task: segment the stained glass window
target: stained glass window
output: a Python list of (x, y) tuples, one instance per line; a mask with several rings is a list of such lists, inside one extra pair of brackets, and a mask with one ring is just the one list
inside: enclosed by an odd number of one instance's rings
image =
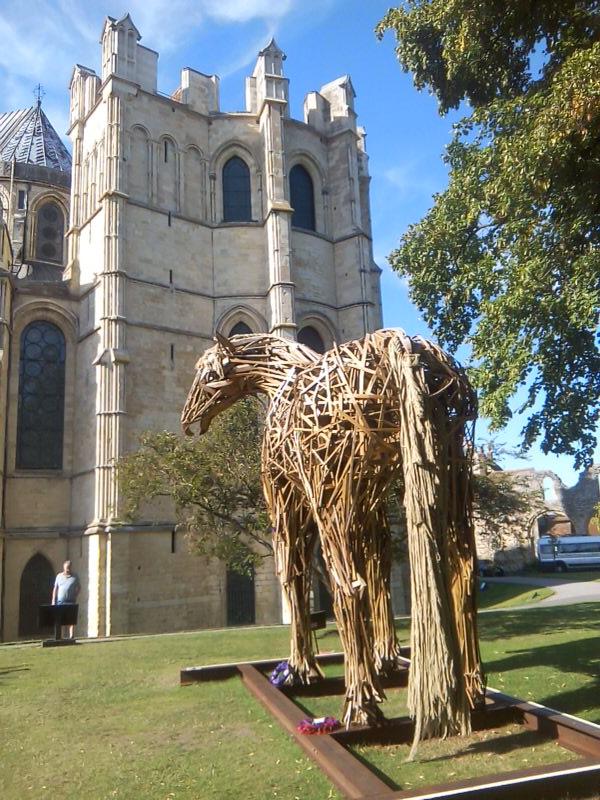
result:
[(63, 264), (64, 215), (57, 203), (50, 201), (45, 203), (37, 210), (35, 253), (35, 259)]
[(234, 156), (226, 162), (223, 168), (222, 178), (223, 190), (223, 218), (225, 222), (240, 221), (251, 221), (251, 189), (250, 172), (248, 166), (241, 158)]
[(295, 165), (290, 172), (290, 202), (293, 209), (292, 220), (292, 226), (312, 231), (316, 230), (315, 219), (314, 189), (312, 180), (307, 170), (301, 165)]
[(63, 450), (65, 367), (66, 346), (63, 333), (57, 326), (49, 322), (40, 320), (30, 323), (24, 330), (21, 337), (16, 467), (24, 469), (61, 469)]

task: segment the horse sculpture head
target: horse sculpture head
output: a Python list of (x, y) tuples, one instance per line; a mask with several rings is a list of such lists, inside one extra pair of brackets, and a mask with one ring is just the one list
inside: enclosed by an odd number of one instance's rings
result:
[(234, 375), (231, 360), (235, 346), (232, 341), (217, 333), (214, 346), (206, 350), (195, 365), (196, 376), (185, 403), (181, 417), (182, 429), (188, 435), (192, 435), (191, 425), (199, 421), (199, 434), (205, 434), (213, 418), (236, 402), (243, 395), (243, 381)]

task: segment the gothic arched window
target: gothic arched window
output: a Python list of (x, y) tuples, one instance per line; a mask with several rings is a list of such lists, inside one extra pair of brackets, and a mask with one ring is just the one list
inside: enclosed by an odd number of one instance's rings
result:
[(36, 216), (36, 224), (35, 259), (59, 264), (63, 263), (64, 215), (59, 205), (53, 201), (47, 201), (38, 208)]
[(252, 332), (251, 328), (243, 321), (238, 321), (232, 328), (229, 334), (230, 336), (234, 335), (251, 334)]
[(16, 466), (23, 469), (62, 469), (63, 443), (66, 345), (63, 333), (55, 324), (40, 320), (31, 323), (24, 329), (21, 338)]
[(147, 203), (149, 196), (149, 165), (150, 161), (149, 140), (147, 132), (139, 126), (135, 126), (131, 132), (130, 155), (128, 162), (129, 176), (129, 193), (132, 198)]
[(234, 156), (227, 161), (223, 168), (222, 176), (223, 196), (223, 218), (224, 222), (243, 221), (251, 221), (251, 188), (250, 171), (245, 161), (238, 156)]
[(318, 353), (324, 353), (326, 348), (323, 339), (317, 330), (311, 326), (306, 326), (301, 329), (298, 334), (298, 342), (308, 347)]
[(290, 202), (293, 209), (292, 220), (292, 226), (312, 231), (316, 230), (315, 215), (314, 190), (312, 178), (308, 172), (303, 166), (298, 164), (293, 167), (290, 172)]

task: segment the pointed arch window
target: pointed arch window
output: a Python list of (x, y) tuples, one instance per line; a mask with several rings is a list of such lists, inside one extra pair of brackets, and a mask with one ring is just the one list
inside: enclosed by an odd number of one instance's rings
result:
[(60, 206), (55, 201), (47, 201), (38, 208), (36, 215), (35, 254), (35, 260), (63, 264), (64, 226), (64, 215)]
[(306, 326), (301, 329), (298, 334), (298, 342), (308, 347), (318, 353), (325, 353), (326, 348), (322, 337), (318, 331), (312, 326)]
[(238, 321), (231, 329), (229, 336), (236, 335), (251, 334), (252, 332), (251, 328), (243, 321)]
[(237, 156), (233, 156), (224, 164), (222, 175), (223, 197), (223, 218), (224, 222), (245, 221), (251, 221), (252, 217), (251, 210), (251, 188), (250, 171), (245, 161)]
[(23, 469), (62, 469), (63, 451), (65, 372), (66, 343), (63, 333), (56, 325), (46, 321), (38, 320), (29, 324), (22, 333), (20, 355), (16, 467)]
[(306, 169), (302, 165), (297, 164), (290, 170), (290, 202), (293, 209), (292, 220), (292, 226), (302, 229), (316, 231), (315, 214), (314, 189), (312, 178)]

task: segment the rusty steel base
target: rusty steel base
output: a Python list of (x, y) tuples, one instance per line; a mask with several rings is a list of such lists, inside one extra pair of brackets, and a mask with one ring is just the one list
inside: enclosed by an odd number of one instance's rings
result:
[[(406, 717), (391, 719), (382, 727), (357, 726), (330, 734), (311, 736), (300, 734), (296, 726), (307, 714), (294, 702), (293, 697), (335, 695), (344, 695), (344, 679), (333, 677), (323, 679), (309, 686), (280, 689), (272, 685), (264, 673), (272, 669), (283, 659), (194, 667), (181, 670), (180, 685), (240, 676), (245, 686), (293, 737), (300, 746), (319, 766), (336, 787), (350, 800), (529, 800), (560, 800), (568, 794), (569, 798), (600, 799), (600, 726), (534, 703), (526, 702), (488, 688), (485, 708), (472, 714), (473, 730), (482, 730), (517, 722), (545, 737), (556, 740), (559, 745), (582, 756), (579, 760), (523, 770), (508, 772), (407, 791), (399, 790), (351, 753), (349, 747), (358, 744), (396, 744), (412, 742), (414, 727), (412, 721)], [(386, 688), (407, 686), (409, 660), (403, 657), (403, 667), (383, 682)], [(343, 653), (316, 656), (320, 665), (343, 663)]]

